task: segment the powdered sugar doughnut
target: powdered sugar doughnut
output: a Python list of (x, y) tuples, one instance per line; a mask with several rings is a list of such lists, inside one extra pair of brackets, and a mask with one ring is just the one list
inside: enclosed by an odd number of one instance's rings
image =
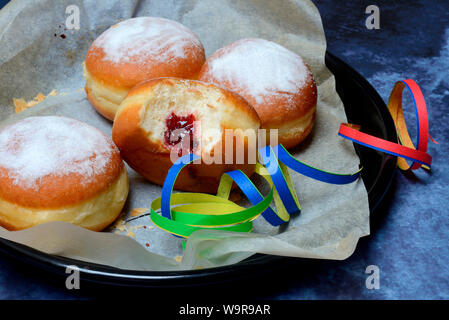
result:
[[(115, 118), (112, 133), (112, 137), (127, 164), (151, 182), (163, 185), (169, 170), (179, 155), (193, 153), (201, 157), (200, 163), (192, 163), (180, 172), (175, 184), (175, 189), (188, 191), (216, 193), (222, 174), (234, 170), (240, 170), (249, 176), (254, 172), (256, 161), (256, 137), (260, 122), (256, 112), (245, 99), (233, 92), (204, 82), (174, 78), (160, 78), (144, 82), (133, 88), (123, 102)], [(229, 133), (233, 134), (231, 140), (226, 137)], [(243, 156), (238, 161), (237, 152)]]
[(196, 77), (205, 59), (204, 49), (198, 37), (191, 31), (180, 23), (162, 18), (150, 17), (139, 17), (126, 20), (112, 26), (98, 37), (92, 44), (87, 53), (84, 70), (86, 81), (85, 89), (89, 100), (99, 112), (107, 118), (112, 120), (119, 105), (133, 86), (142, 81), (160, 77), (177, 77), (191, 79)]
[(66, 221), (94, 230), (101, 230), (112, 222), (120, 213), (128, 194), (128, 177), (118, 149), (109, 138), (96, 128), (76, 120), (57, 116), (47, 116), (43, 117), (29, 117), (5, 128), (0, 131), (0, 224), (11, 230), (23, 229), (49, 221)]
[(288, 148), (297, 145), (309, 134), (313, 126), (316, 112), (317, 91), (313, 76), (309, 68), (302, 58), (293, 52), (273, 42), (261, 39), (251, 38), (237, 41), (220, 49), (207, 59), (199, 74), (199, 80), (220, 85), (240, 94), (251, 103), (257, 112), (261, 121), (262, 128), (269, 129), (278, 129), (279, 137), (279, 142)]

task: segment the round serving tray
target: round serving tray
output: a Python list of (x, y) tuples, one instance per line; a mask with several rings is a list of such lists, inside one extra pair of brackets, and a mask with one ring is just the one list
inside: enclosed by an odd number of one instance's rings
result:
[[(27, 264), (32, 264), (54, 273), (64, 275), (68, 265), (77, 265), (80, 269), (80, 275), (83, 280), (112, 285), (152, 287), (191, 286), (230, 281), (253, 275), (255, 270), (269, 271), (271, 266), (294, 258), (257, 254), (239, 263), (223, 267), (187, 271), (167, 272), (151, 272), (127, 270), (46, 254), (32, 248), (9, 241), (0, 238), (0, 250)], [(337, 91), (343, 102), (349, 123), (362, 125), (363, 131), (390, 141), (397, 142), (397, 137), (394, 124), (385, 104), (373, 87), (357, 72), (341, 60), (328, 52), (326, 56), (326, 64), (336, 78)], [(370, 209), (372, 213), (382, 199), (389, 187), (396, 170), (396, 158), (358, 145), (354, 145), (359, 156), (363, 167), (362, 176), (365, 185), (368, 191)]]

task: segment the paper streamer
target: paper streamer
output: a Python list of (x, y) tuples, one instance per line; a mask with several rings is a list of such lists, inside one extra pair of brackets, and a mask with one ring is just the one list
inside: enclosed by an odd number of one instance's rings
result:
[[(221, 178), (219, 188), (216, 196), (199, 193), (182, 193), (172, 194), (174, 184), (179, 173), (184, 167), (200, 157), (192, 154), (181, 157), (171, 168), (164, 183), (161, 197), (153, 201), (151, 205), (151, 218), (154, 224), (166, 231), (180, 237), (187, 238), (193, 232), (203, 228), (243, 232), (250, 232), (252, 228), (252, 221), (261, 215), (274, 227), (289, 221), (291, 215), (301, 211), (298, 195), (294, 189), (288, 170), (289, 168), (307, 177), (327, 183), (338, 184), (347, 184), (357, 180), (362, 169), (352, 174), (339, 174), (327, 172), (313, 167), (294, 158), (281, 144), (275, 147), (268, 146), (259, 150), (260, 162), (256, 164), (255, 172), (263, 177), (271, 187), (268, 195), (264, 197), (245, 174), (238, 170), (225, 173)], [(341, 124), (338, 134), (343, 137), (364, 146), (397, 156), (399, 168), (403, 170), (415, 170), (421, 167), (430, 169), (432, 158), (427, 152), (428, 139), (434, 141), (429, 134), (427, 111), (423, 95), (415, 81), (409, 79), (397, 82), (393, 89), (388, 102), (388, 108), (396, 127), (399, 143), (395, 143), (372, 136), (359, 131), (359, 126), (348, 124)], [(402, 107), (402, 95), (404, 87), (409, 90), (413, 98), (416, 112), (418, 132), (416, 149), (410, 138), (406, 125)], [(251, 203), (253, 207), (247, 208), (241, 207), (228, 199), (234, 181)], [(276, 211), (269, 206), (274, 199)], [(406, 160), (413, 161), (410, 166)]]
[[(288, 168), (308, 177), (322, 182), (340, 185), (351, 183), (358, 179), (362, 169), (352, 174), (337, 174), (315, 168), (294, 158), (282, 145), (273, 147), (269, 146), (259, 149), (260, 163), (256, 163), (255, 172), (263, 177), (271, 187), (267, 196), (263, 196), (248, 177), (242, 171), (238, 170), (225, 173), (221, 178), (219, 188), (216, 196), (199, 193), (182, 193), (172, 194), (174, 184), (179, 173), (184, 167), (201, 157), (191, 154), (181, 157), (171, 168), (164, 183), (161, 197), (153, 201), (151, 205), (151, 218), (154, 224), (166, 231), (180, 237), (187, 238), (193, 232), (203, 228), (243, 232), (250, 232), (252, 228), (252, 221), (260, 215), (274, 227), (289, 221), (291, 215), (301, 211), (300, 203), (289, 174)], [(430, 169), (432, 158), (427, 152), (428, 139), (434, 141), (429, 134), (427, 110), (423, 95), (415, 81), (408, 79), (396, 83), (389, 98), (388, 108), (396, 127), (399, 143), (395, 143), (360, 132), (360, 126), (348, 124), (341, 124), (338, 134), (343, 137), (361, 145), (397, 156), (399, 168), (403, 170), (415, 170), (421, 167)], [(410, 138), (406, 125), (402, 105), (402, 95), (404, 87), (409, 90), (413, 98), (416, 112), (418, 132), (416, 149)], [(228, 199), (234, 181), (253, 205), (248, 208), (241, 207)], [(274, 199), (276, 211), (269, 206)], [(410, 166), (406, 160), (413, 161)]]
[[(431, 166), (432, 158), (427, 152), (428, 141), (429, 139), (436, 143), (429, 134), (429, 130), (427, 110), (423, 95), (415, 80), (407, 79), (396, 83), (390, 95), (388, 103), (388, 109), (394, 121), (398, 137), (399, 143), (395, 143), (372, 136), (361, 132), (347, 124), (341, 124), (338, 134), (344, 138), (351, 140), (358, 144), (390, 154), (394, 155), (398, 157), (398, 167), (402, 170), (415, 170), (421, 167), (429, 170)], [(408, 89), (412, 96), (414, 103), (416, 114), (418, 132), (417, 137), (417, 150), (410, 138), (405, 121), (402, 104), (402, 96), (404, 87)], [(413, 161), (410, 166), (406, 160)]]
[[(256, 164), (256, 172), (264, 178), (270, 185), (270, 191), (264, 197), (248, 177), (241, 170), (235, 170), (222, 175), (216, 196), (200, 193), (179, 193), (173, 194), (173, 187), (180, 171), (200, 157), (191, 153), (178, 159), (170, 169), (164, 182), (161, 197), (154, 200), (151, 204), (150, 218), (156, 226), (179, 237), (187, 238), (195, 231), (201, 229), (215, 229), (242, 232), (250, 232), (252, 228), (252, 221), (261, 215), (273, 226), (277, 226), (288, 221), (293, 213), (299, 213), (301, 209), (298, 197), (294, 188), (287, 167), (309, 177), (324, 182), (336, 184), (344, 184), (353, 182), (359, 177), (360, 171), (349, 175), (332, 173), (320, 170), (306, 164), (294, 158), (282, 145), (274, 147), (268, 146), (259, 150), (261, 162)], [(253, 205), (248, 208), (241, 207), (228, 199), (234, 181)], [(276, 211), (269, 206), (274, 199)]]

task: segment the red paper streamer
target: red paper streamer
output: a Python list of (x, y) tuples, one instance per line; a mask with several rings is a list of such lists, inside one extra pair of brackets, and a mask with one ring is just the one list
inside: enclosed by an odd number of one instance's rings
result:
[[(430, 169), (432, 158), (427, 152), (428, 142), (429, 139), (436, 143), (429, 134), (428, 116), (426, 105), (423, 94), (418, 85), (414, 80), (408, 79), (396, 83), (390, 95), (388, 105), (388, 109), (394, 121), (399, 141), (399, 143), (391, 142), (359, 131), (360, 127), (347, 124), (341, 124), (338, 134), (343, 137), (361, 145), (387, 153), (398, 156), (398, 165), (401, 170), (415, 170), (421, 167)], [(417, 141), (418, 148), (416, 149), (409, 135), (404, 117), (402, 103), (402, 96), (404, 87), (409, 90), (413, 99), (416, 113), (418, 130)], [(413, 161), (410, 166), (406, 160)]]

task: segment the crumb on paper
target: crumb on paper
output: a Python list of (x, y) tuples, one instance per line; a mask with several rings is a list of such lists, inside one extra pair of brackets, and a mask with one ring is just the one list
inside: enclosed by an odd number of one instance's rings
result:
[(138, 225), (137, 226), (133, 226), (129, 227), (132, 229), (130, 230), (136, 230), (144, 228), (144, 226), (142, 225)]
[(38, 104), (46, 99), (47, 96), (56, 96), (57, 94), (57, 89), (53, 89), (46, 97), (43, 93), (39, 92), (33, 99), (29, 101), (25, 101), (25, 99), (21, 98), (13, 98), (13, 102), (15, 107), (15, 113), (19, 113)]
[(126, 235), (130, 237), (135, 238), (135, 233), (132, 231), (130, 229)]
[(15, 107), (15, 112), (17, 113), (21, 112), (26, 109), (28, 108), (26, 101), (22, 98), (19, 99), (13, 98), (13, 102)]
[(181, 262), (182, 258), (183, 257), (178, 255), (174, 257), (174, 261), (175, 259), (178, 263)]
[(108, 229), (109, 230), (117, 234), (128, 230), (125, 224), (125, 220), (124, 219), (125, 215), (126, 214), (122, 213)]
[(136, 217), (141, 215), (145, 213), (150, 210), (147, 208), (135, 208), (131, 210), (130, 216), (132, 217)]
[(122, 213), (113, 224), (109, 227), (109, 231), (114, 233), (115, 234), (121, 234), (126, 232), (126, 236), (130, 237), (135, 238), (135, 231), (139, 229), (145, 229), (148, 227), (144, 225), (139, 225), (133, 226), (128, 223), (125, 219), (126, 218), (126, 214)]

